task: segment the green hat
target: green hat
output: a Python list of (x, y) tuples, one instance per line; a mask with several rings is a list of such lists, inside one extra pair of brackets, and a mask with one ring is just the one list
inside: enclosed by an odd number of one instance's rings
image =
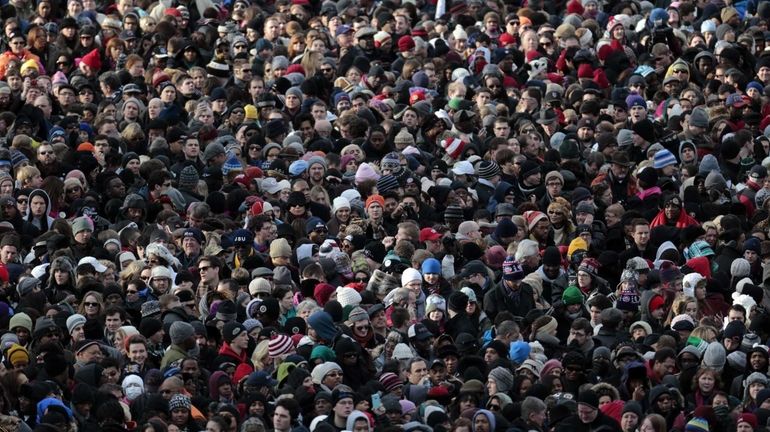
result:
[(567, 287), (563, 293), (562, 298), (563, 303), (567, 306), (572, 305), (578, 304), (582, 304), (584, 299), (583, 295), (580, 291), (578, 287), (572, 285)]

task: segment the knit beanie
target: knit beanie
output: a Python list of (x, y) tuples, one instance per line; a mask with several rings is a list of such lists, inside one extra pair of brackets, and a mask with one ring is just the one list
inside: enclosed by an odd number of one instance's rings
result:
[(709, 343), (704, 353), (702, 363), (704, 367), (714, 369), (721, 372), (725, 365), (726, 361), (726, 351), (723, 345), (719, 342), (715, 342)]
[(74, 314), (67, 318), (66, 323), (68, 334), (72, 334), (73, 331), (79, 326), (81, 326), (86, 323), (86, 319), (83, 315), (79, 314)]
[(402, 286), (406, 286), (409, 283), (415, 281), (422, 281), (422, 276), (418, 270), (412, 268), (408, 268), (402, 273), (401, 280)]
[(748, 276), (750, 273), (750, 263), (746, 259), (742, 258), (738, 258), (733, 261), (730, 267), (730, 272), (732, 276), (740, 278)]
[(359, 166), (354, 178), (355, 178), (356, 185), (368, 180), (372, 180), (377, 181), (381, 176), (367, 163), (363, 163), (359, 165)]
[(404, 147), (411, 145), (415, 145), (415, 140), (411, 133), (409, 132), (407, 128), (402, 128), (399, 132), (394, 139), (394, 143), (399, 146)]
[(192, 405), (190, 397), (186, 395), (182, 394), (176, 394), (168, 401), (169, 412), (173, 412), (174, 410), (181, 409), (185, 409), (189, 411)]
[(353, 306), (357, 306), (361, 303), (362, 299), (361, 295), (353, 288), (345, 287), (338, 287), (336, 290), (337, 296), (337, 300), (343, 308), (348, 305)]
[(193, 326), (187, 322), (181, 321), (175, 321), (170, 327), (169, 333), (172, 344), (178, 345), (182, 343), (195, 335)]
[(288, 242), (285, 238), (279, 238), (271, 241), (270, 247), (269, 254), (271, 258), (284, 257), (291, 257), (292, 253), (291, 247)]
[(569, 285), (564, 291), (562, 295), (562, 300), (565, 305), (566, 306), (578, 304), (582, 304), (584, 300), (583, 294), (580, 292), (579, 288), (573, 285)]
[(641, 302), (639, 292), (635, 289), (625, 289), (621, 291), (621, 292), (616, 302), (616, 308), (620, 310), (628, 311), (633, 312), (637, 312), (639, 308)]
[(512, 374), (508, 369), (498, 366), (489, 372), (489, 377), (493, 379), (496, 383), (498, 392), (507, 393), (513, 388), (514, 378)]
[(199, 174), (195, 167), (191, 165), (188, 165), (181, 170), (179, 176), (178, 184), (179, 188), (184, 189), (193, 189), (197, 186), (199, 179)]
[(293, 352), (295, 348), (291, 339), (289, 336), (282, 334), (277, 334), (271, 338), (268, 345), (268, 349), (270, 358), (276, 358), (283, 355)]
[(706, 419), (699, 417), (695, 417), (688, 422), (685, 427), (685, 432), (709, 432), (710, 430), (709, 425)]
[(392, 392), (397, 390), (403, 387), (403, 383), (395, 373), (390, 372), (386, 372), (380, 376), (379, 381), (383, 386), (387, 392)]

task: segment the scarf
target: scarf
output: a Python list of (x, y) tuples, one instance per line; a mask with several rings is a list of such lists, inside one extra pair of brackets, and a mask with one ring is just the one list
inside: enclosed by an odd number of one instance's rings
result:
[[(679, 215), (675, 223), (675, 228), (682, 229), (688, 226), (695, 225), (699, 225), (699, 222), (687, 214), (687, 212), (682, 208), (679, 213)], [(660, 225), (668, 225), (668, 221), (665, 215), (665, 211), (661, 210), (658, 214), (652, 221), (649, 226), (653, 228)]]

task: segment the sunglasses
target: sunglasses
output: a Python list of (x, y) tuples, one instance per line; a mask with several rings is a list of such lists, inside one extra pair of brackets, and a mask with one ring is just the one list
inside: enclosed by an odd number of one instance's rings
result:
[(199, 267), (198, 270), (199, 272), (203, 272), (207, 271), (212, 267), (210, 266), (201, 266), (203, 267)]
[(28, 199), (17, 199), (17, 202), (21, 204), (26, 204), (28, 201)]
[(84, 306), (89, 307), (98, 307), (99, 305), (99, 303), (93, 302), (84, 302)]

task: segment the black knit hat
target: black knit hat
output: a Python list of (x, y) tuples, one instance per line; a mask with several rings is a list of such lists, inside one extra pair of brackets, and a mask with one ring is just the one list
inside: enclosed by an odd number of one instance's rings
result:
[(463, 311), (466, 309), (469, 299), (467, 295), (460, 291), (455, 291), (450, 294), (447, 303), (448, 308), (454, 311)]

